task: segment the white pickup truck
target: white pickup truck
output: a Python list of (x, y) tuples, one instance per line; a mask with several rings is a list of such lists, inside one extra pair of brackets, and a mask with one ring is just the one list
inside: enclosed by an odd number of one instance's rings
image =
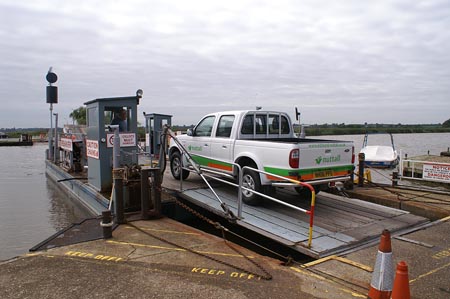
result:
[[(290, 116), (282, 112), (257, 110), (253, 111), (230, 111), (213, 113), (204, 116), (196, 126), (185, 134), (177, 136), (178, 140), (189, 153), (193, 160), (201, 166), (236, 175), (237, 171), (232, 163), (238, 163), (241, 167), (248, 166), (259, 170), (308, 183), (314, 186), (316, 192), (333, 182), (345, 182), (351, 180), (354, 166), (354, 142), (300, 138), (295, 136)], [(280, 184), (280, 179), (269, 175), (246, 169), (243, 174), (243, 186), (262, 193), (274, 191), (274, 186), (287, 184)], [(171, 140), (169, 151), (171, 173), (175, 179), (186, 179), (190, 172), (181, 168), (181, 152), (179, 146)], [(252, 205), (260, 205), (261, 198), (251, 191), (243, 191), (243, 201)], [(300, 194), (303, 188), (292, 184)]]

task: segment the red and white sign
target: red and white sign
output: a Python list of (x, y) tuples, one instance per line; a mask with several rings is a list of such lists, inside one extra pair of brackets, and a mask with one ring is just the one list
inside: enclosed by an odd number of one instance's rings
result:
[(72, 139), (68, 138), (61, 138), (60, 141), (60, 147), (64, 150), (68, 151), (72, 151), (73, 149), (73, 144)]
[(423, 164), (423, 179), (427, 180), (443, 182), (450, 183), (450, 164)]
[[(120, 135), (119, 133), (120, 139), (120, 147), (129, 147), (136, 146), (136, 134), (134, 133), (121, 133)], [(107, 147), (111, 148), (114, 144), (114, 134), (107, 134)]]
[(99, 142), (96, 140), (86, 140), (86, 152), (87, 156), (92, 158), (99, 159)]

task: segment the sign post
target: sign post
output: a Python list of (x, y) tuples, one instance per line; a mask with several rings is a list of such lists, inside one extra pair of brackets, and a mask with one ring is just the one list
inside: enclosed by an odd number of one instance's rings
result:
[(58, 102), (58, 95), (57, 90), (58, 92), (57, 86), (52, 86), (52, 84), (56, 82), (58, 78), (56, 74), (52, 72), (52, 67), (50, 67), (48, 72), (46, 76), (46, 80), (47, 80), (49, 84), (46, 89), (46, 100), (50, 105), (50, 128), (48, 136), (48, 142), (49, 146), (48, 159), (50, 160), (54, 158), (56, 159), (56, 156), (54, 156), (53, 145), (53, 138), (52, 134), (53, 126), (53, 104)]

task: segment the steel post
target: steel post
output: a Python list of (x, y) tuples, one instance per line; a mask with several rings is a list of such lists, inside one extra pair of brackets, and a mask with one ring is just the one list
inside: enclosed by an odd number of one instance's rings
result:
[(50, 128), (48, 136), (48, 143), (49, 147), (48, 160), (52, 160), (53, 158), (53, 138), (52, 133), (53, 135), (53, 112), (52, 114), (53, 109), (53, 105), (51, 102), (50, 107)]
[(112, 237), (112, 226), (113, 224), (111, 212), (110, 210), (105, 210), (107, 211), (102, 211), (102, 222), (99, 224), (102, 226), (103, 232), (103, 237), (104, 239), (108, 239)]
[(154, 200), (153, 202), (154, 206), (154, 210), (156, 214), (157, 215), (161, 215), (162, 209), (161, 199), (161, 195), (162, 187), (161, 189), (162, 180), (162, 176), (161, 172), (159, 168), (154, 168), (153, 171), (153, 178), (154, 176), (153, 185), (153, 195)]
[(59, 153), (58, 136), (58, 113), (54, 113), (55, 119), (54, 137), (54, 163), (57, 164), (59, 160)]
[(149, 219), (148, 211), (149, 209), (149, 199), (151, 199), (151, 196), (149, 190), (149, 169), (142, 169), (141, 172), (141, 218), (144, 219)]
[(113, 179), (115, 199), (115, 211), (116, 223), (121, 224), (126, 223), (124, 215), (123, 189), (123, 169), (119, 169), (120, 163), (120, 144), (119, 127), (115, 125), (114, 130), (113, 157)]
[(365, 154), (363, 153), (359, 153), (358, 157), (359, 165), (358, 186), (360, 187), (363, 187), (364, 185), (364, 170)]
[(394, 187), (398, 185), (398, 172), (396, 171), (395, 170), (392, 174), (392, 186)]

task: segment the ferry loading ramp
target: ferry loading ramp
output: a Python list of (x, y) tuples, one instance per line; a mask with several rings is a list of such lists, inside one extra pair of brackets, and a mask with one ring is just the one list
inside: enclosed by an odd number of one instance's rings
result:
[[(296, 251), (314, 258), (320, 258), (348, 251), (370, 245), (379, 241), (379, 236), (383, 229), (387, 229), (393, 232), (402, 232), (430, 221), (426, 218), (414, 215), (409, 212), (362, 201), (357, 199), (321, 192), (316, 197), (316, 202), (314, 216), (314, 222), (311, 247), (308, 247), (309, 225), (310, 220), (309, 215), (293, 210), (274, 202), (266, 201), (260, 206), (251, 206), (243, 204), (242, 218), (235, 221), (237, 225), (278, 242)], [(207, 188), (199, 176), (191, 174), (190, 178), (183, 182), (180, 192), (180, 182), (176, 181), (169, 175), (165, 175), (163, 185), (166, 188), (176, 192), (178, 196), (217, 215), (226, 217), (220, 203), (211, 190)], [(237, 215), (238, 208), (237, 189), (222, 183), (214, 182), (214, 191), (229, 208), (233, 214)], [(291, 188), (279, 188), (274, 196), (276, 198), (305, 209), (309, 209), (310, 201), (302, 198)]]

